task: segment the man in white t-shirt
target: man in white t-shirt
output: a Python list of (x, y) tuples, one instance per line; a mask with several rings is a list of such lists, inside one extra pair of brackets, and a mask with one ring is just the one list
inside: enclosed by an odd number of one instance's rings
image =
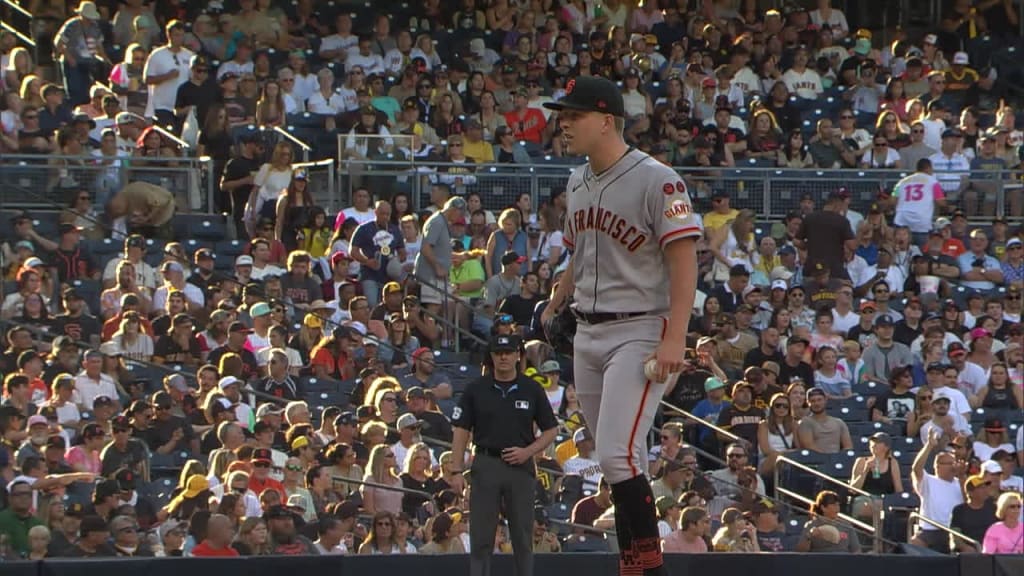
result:
[(367, 222), (375, 220), (376, 216), (371, 204), (371, 198), (369, 190), (364, 187), (359, 187), (354, 191), (352, 196), (353, 206), (347, 208), (342, 211), (346, 219), (353, 219), (361, 225)]
[(806, 48), (800, 48), (795, 52), (793, 66), (783, 74), (782, 79), (791, 93), (795, 93), (799, 97), (805, 99), (816, 99), (824, 90), (820, 76), (815, 70), (807, 68), (809, 54)]
[(574, 434), (573, 439), (577, 453), (563, 464), (563, 471), (567, 474), (575, 474), (581, 476), (583, 480), (583, 489), (596, 493), (602, 476), (599, 462), (592, 457), (595, 446), (594, 439), (587, 428), (579, 428)]
[(942, 134), (947, 128), (946, 119), (948, 111), (944, 103), (940, 100), (932, 100), (927, 105), (927, 115), (920, 122), (924, 128), (923, 144), (935, 150), (940, 150)]
[(340, 62), (344, 62), (346, 58), (348, 50), (358, 44), (358, 37), (352, 33), (352, 20), (350, 14), (346, 13), (337, 14), (335, 25), (336, 33), (322, 38), (319, 50), (319, 55), (321, 59), (326, 61), (333, 60)]
[(383, 57), (377, 54), (372, 51), (373, 38), (369, 35), (365, 35), (360, 37), (357, 45), (347, 49), (346, 63), (347, 67), (360, 66), (368, 76), (372, 74), (382, 74), (386, 73)]
[(284, 276), (287, 272), (282, 268), (273, 264), (270, 260), (271, 249), (269, 240), (258, 238), (251, 243), (251, 249), (253, 262), (252, 264), (251, 279), (258, 282), (263, 280), (268, 276)]
[[(971, 435), (972, 431), (967, 419), (958, 407), (954, 407), (953, 397), (962, 398), (963, 394), (958, 390), (943, 387), (933, 390), (932, 406), (933, 418), (922, 426), (920, 432), (922, 442), (926, 441), (932, 430), (936, 430), (943, 439), (950, 440), (960, 433)], [(928, 368), (929, 373), (934, 372), (934, 364)]]
[(925, 158), (918, 161), (915, 172), (903, 178), (894, 186), (892, 195), (896, 203), (894, 225), (905, 226), (915, 235), (914, 244), (923, 244), (927, 234), (931, 231), (933, 219), (937, 208), (943, 210), (946, 204), (944, 192), (940, 183), (933, 175), (933, 167), (930, 159)]
[[(938, 446), (942, 435), (937, 429), (928, 434), (924, 446), (914, 460), (911, 474), (914, 488), (921, 501), (920, 511), (923, 516), (936, 523), (948, 527), (951, 517), (953, 508), (964, 501), (960, 481), (957, 477), (954, 454), (941, 452), (935, 456), (934, 463), (935, 474), (928, 474), (924, 469), (926, 460)], [(935, 526), (922, 521), (911, 543), (928, 548), (941, 553), (949, 554), (949, 541), (948, 534)]]
[[(947, 350), (947, 355), (952, 366), (947, 372), (946, 386), (969, 390), (975, 395), (983, 388), (988, 385), (988, 374), (982, 366), (967, 360), (968, 356), (966, 347), (960, 342), (949, 346)], [(972, 338), (979, 333), (972, 331)], [(954, 379), (953, 368), (957, 373)]]
[(169, 43), (152, 51), (146, 62), (143, 74), (144, 80), (148, 86), (148, 97), (146, 117), (156, 117), (160, 124), (166, 125), (175, 123), (174, 111), (178, 88), (190, 78), (190, 61), (194, 54), (182, 46), (185, 36), (185, 23), (173, 19), (165, 28)]
[(952, 202), (956, 202), (961, 191), (966, 188), (968, 178), (970, 171), (970, 162), (960, 150), (963, 142), (963, 135), (961, 131), (955, 128), (943, 130), (939, 151), (929, 158), (933, 168), (933, 173), (943, 189), (944, 194)]

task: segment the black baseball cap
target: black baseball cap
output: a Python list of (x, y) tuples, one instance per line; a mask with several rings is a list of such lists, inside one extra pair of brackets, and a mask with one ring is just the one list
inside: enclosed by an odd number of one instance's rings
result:
[(520, 347), (520, 340), (518, 336), (512, 335), (497, 335), (492, 338), (490, 347), (492, 352), (499, 352), (518, 351)]
[(585, 112), (594, 112), (605, 113), (620, 117), (625, 117), (624, 105), (620, 89), (612, 82), (605, 78), (593, 76), (580, 76), (570, 80), (566, 85), (566, 94), (561, 100), (554, 102), (547, 102), (542, 105), (546, 108), (557, 111), (564, 110), (575, 110)]
[(146, 244), (146, 239), (141, 235), (137, 234), (133, 234), (126, 237), (125, 242), (125, 248), (134, 247), (145, 248)]

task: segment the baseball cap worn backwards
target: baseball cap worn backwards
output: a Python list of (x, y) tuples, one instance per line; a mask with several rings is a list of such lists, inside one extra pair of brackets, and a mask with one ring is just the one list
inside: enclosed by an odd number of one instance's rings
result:
[(569, 80), (566, 86), (566, 94), (561, 100), (554, 102), (547, 102), (543, 104), (546, 108), (557, 111), (566, 110), (574, 110), (584, 112), (596, 112), (609, 114), (619, 117), (625, 117), (624, 104), (620, 90), (614, 83), (605, 78), (593, 76), (580, 76)]

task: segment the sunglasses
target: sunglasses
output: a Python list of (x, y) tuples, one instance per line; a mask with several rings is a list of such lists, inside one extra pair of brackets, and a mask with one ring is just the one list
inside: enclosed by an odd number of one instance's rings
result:
[(790, 405), (788, 404), (782, 403), (778, 403), (773, 405), (773, 408), (778, 409), (782, 408), (783, 409), (789, 409)]
[(298, 465), (286, 465), (285, 469), (289, 471), (298, 472), (304, 471), (303, 470), (302, 466)]
[(254, 468), (269, 468), (271, 467), (271, 463), (263, 461), (259, 461), (261, 462), (253, 462), (253, 464), (252, 464)]
[(924, 132), (924, 130), (919, 129), (918, 129), (911, 130), (911, 133), (914, 134), (923, 134)]

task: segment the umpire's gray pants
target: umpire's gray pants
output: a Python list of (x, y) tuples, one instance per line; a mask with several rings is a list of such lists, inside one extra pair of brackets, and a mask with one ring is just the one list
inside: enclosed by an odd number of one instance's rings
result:
[(514, 575), (519, 576), (533, 576), (533, 512), (535, 497), (535, 479), (533, 462), (523, 466), (510, 466), (500, 459), (486, 454), (477, 454), (471, 468), (470, 519), (470, 576), (489, 576), (499, 513), (503, 512), (509, 524), (509, 536), (514, 556)]

